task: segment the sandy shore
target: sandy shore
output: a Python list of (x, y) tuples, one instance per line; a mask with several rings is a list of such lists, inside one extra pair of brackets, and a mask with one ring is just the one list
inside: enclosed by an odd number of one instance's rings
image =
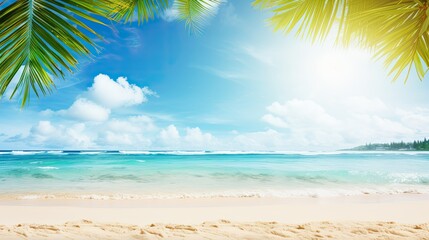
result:
[(258, 198), (240, 199), (181, 199), (159, 200), (16, 200), (0, 201), (0, 239), (153, 239), (165, 238), (170, 239), (278, 239), (290, 238), (297, 239), (326, 238), (349, 239), (429, 239), (429, 195), (411, 195), (371, 196), (331, 198), (275, 199)]
[(408, 225), (391, 222), (352, 222), (334, 223), (325, 221), (298, 225), (288, 224), (283, 224), (275, 222), (257, 222), (247, 223), (231, 222), (226, 220), (222, 220), (214, 222), (206, 222), (196, 225), (158, 224), (153, 224), (145, 226), (117, 224), (101, 224), (86, 220), (76, 222), (70, 222), (60, 225), (48, 225), (22, 224), (8, 227), (0, 226), (0, 239), (429, 239), (429, 224)]

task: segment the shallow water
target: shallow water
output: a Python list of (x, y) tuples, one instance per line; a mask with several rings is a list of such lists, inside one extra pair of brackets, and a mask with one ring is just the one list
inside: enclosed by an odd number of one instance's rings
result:
[(429, 193), (429, 153), (419, 152), (324, 152), (320, 153), (310, 152), (190, 152), (124, 152), (114, 151), (108, 152), (54, 151), (2, 151), (0, 155), (0, 198), (7, 198), (11, 196), (18, 198), (98, 198), (102, 199), (141, 198), (226, 197), (294, 197), (307, 196), (314, 197), (373, 194)]

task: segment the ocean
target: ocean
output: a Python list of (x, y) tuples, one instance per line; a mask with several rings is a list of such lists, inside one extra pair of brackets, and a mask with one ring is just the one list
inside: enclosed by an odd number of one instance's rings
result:
[(179, 151), (0, 151), (0, 199), (63, 199), (133, 199), (243, 197), (276, 197), (280, 198), (301, 197), (328, 197), (373, 194), (418, 194), (429, 193), (429, 152), (226, 152), (203, 151), (199, 152)]

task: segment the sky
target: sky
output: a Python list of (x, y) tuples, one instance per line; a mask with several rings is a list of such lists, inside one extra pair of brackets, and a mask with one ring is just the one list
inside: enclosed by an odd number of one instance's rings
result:
[(189, 34), (183, 23), (176, 20), (174, 11), (170, 10), (148, 23), (115, 24), (110, 27), (95, 28), (106, 37), (104, 41), (97, 41), (102, 50), (91, 59), (81, 58), (78, 69), (64, 79), (56, 79), (56, 88), (50, 95), (39, 98), (32, 97), (28, 106), (21, 109), (19, 99), (0, 99), (0, 150), (50, 149), (167, 150), (326, 151), (348, 148), (368, 143), (399, 141), (410, 141), (427, 137), (429, 130), (429, 102), (427, 96), (429, 85), (427, 80), (420, 81), (413, 73), (405, 84), (402, 78), (393, 83), (381, 61), (375, 61), (367, 51), (355, 48), (345, 49), (334, 45), (329, 41), (313, 44), (273, 30), (267, 22), (269, 13), (252, 8), (249, 1), (223, 2), (200, 34)]

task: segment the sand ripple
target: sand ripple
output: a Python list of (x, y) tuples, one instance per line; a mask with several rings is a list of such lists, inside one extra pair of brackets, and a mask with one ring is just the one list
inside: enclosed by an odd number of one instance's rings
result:
[(429, 239), (429, 223), (424, 224), (412, 225), (401, 224), (393, 222), (344, 222), (340, 223), (326, 222), (318, 222), (299, 225), (287, 224), (283, 224), (275, 222), (261, 222), (243, 223), (231, 222), (226, 220), (222, 220), (214, 222), (205, 222), (199, 225), (153, 224), (146, 226), (115, 224), (103, 224), (97, 223), (87, 220), (83, 220), (78, 222), (68, 222), (62, 225), (48, 225), (20, 224), (12, 226), (0, 226), (0, 239), (192, 239), (311, 239)]

